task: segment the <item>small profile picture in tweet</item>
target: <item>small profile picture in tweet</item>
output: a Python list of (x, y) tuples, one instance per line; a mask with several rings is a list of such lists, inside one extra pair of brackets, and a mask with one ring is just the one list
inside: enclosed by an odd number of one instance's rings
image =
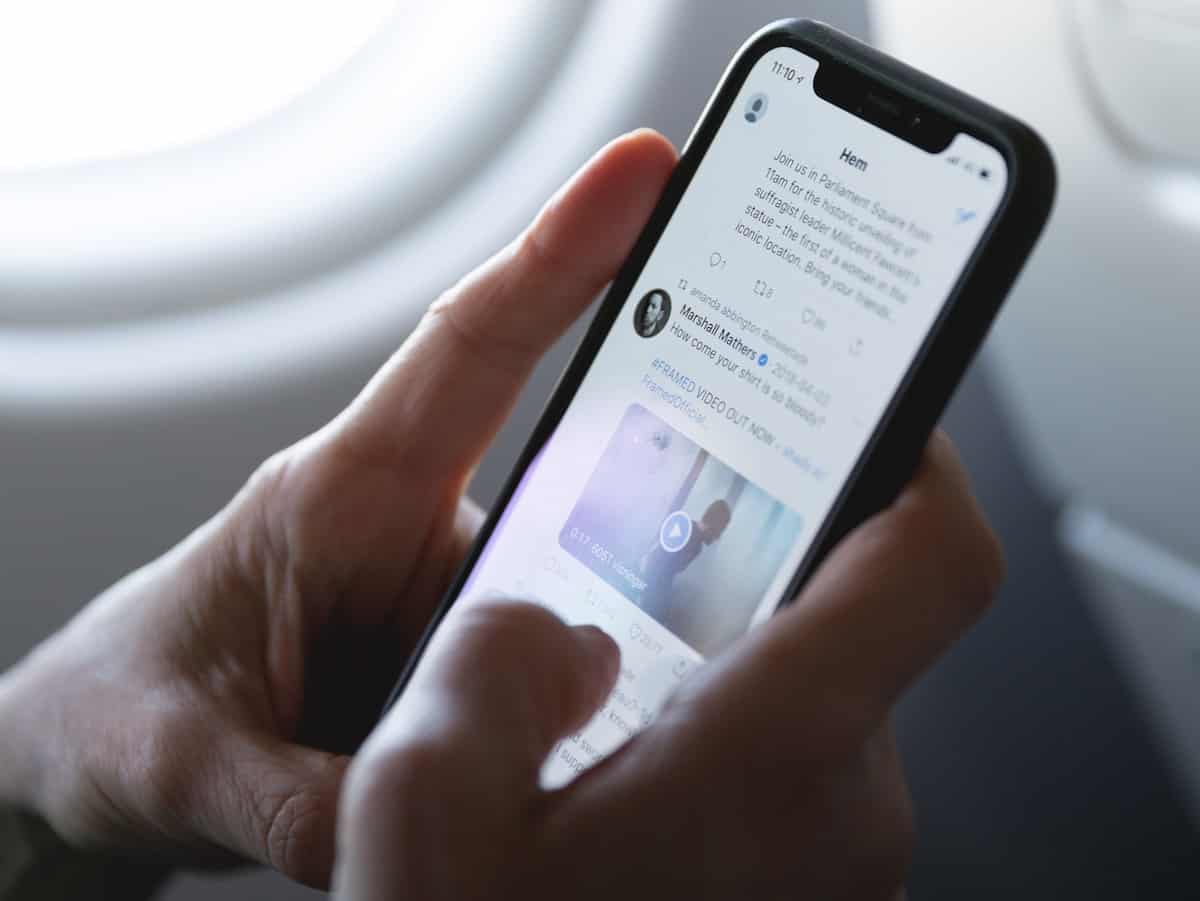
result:
[(802, 517), (640, 405), (628, 406), (560, 533), (561, 547), (703, 656), (713, 655), (745, 632), (767, 589), (802, 528)]
[(664, 289), (654, 289), (645, 294), (635, 306), (633, 321), (635, 332), (643, 338), (651, 338), (662, 332), (669, 320), (672, 306), (670, 296)]

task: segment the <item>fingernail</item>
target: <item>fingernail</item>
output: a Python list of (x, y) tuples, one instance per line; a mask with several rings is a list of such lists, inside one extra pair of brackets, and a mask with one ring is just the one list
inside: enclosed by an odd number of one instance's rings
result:
[(592, 625), (581, 625), (572, 628), (578, 648), (593, 675), (594, 681), (606, 689), (612, 685), (616, 678), (620, 665), (620, 651), (615, 641), (599, 627)]

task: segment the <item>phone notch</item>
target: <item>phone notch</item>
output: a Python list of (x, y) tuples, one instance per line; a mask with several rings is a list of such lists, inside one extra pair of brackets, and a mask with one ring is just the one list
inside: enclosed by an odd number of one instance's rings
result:
[(949, 119), (922, 103), (897, 91), (890, 90), (875, 80), (867, 78), (848, 66), (827, 60), (822, 62), (813, 80), (813, 89), (817, 96), (849, 113), (906, 141), (932, 154), (940, 153), (949, 147), (958, 130)]

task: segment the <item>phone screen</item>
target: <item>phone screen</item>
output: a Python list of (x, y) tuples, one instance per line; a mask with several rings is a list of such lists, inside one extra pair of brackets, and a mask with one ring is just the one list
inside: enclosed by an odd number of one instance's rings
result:
[(794, 48), (771, 49), (756, 61), (552, 437), (526, 472), (468, 577), (459, 605), (498, 595), (542, 603), (570, 623), (595, 622), (622, 646), (622, 674), (606, 705), (586, 727), (557, 745), (542, 775), (547, 786), (561, 785), (647, 725), (687, 673), (773, 613), (1004, 196), (1008, 173), (1001, 153), (973, 137), (959, 133), (940, 154), (924, 150), (820, 98), (812, 88), (819, 63)]

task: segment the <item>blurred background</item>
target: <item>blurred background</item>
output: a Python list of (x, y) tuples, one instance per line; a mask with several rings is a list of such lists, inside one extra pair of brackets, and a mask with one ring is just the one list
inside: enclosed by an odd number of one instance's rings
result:
[[(1046, 235), (946, 418), (1009, 554), (1010, 576), (994, 613), (905, 700), (898, 719), (921, 835), (909, 890), (914, 898), (1200, 898), (1200, 492), (1195, 485), (1200, 448), (1200, 297), (1200, 4), (1192, 0), (793, 0), (511, 0), (505, 3), (366, 0), (42, 3), (0, 5), (0, 576), (0, 668), (7, 667), (114, 579), (164, 550), (220, 507), (263, 457), (314, 429), (342, 407), (406, 334), (435, 294), (512, 236), (566, 175), (607, 139), (633, 126), (652, 125), (681, 145), (731, 54), (752, 30), (783, 15), (820, 17), (1025, 118), (1045, 136), (1058, 157), (1061, 197)], [(472, 487), (480, 502), (490, 503), (581, 330), (576, 328), (545, 361)], [(262, 871), (176, 879), (168, 899), (297, 899), (314, 896)]]

